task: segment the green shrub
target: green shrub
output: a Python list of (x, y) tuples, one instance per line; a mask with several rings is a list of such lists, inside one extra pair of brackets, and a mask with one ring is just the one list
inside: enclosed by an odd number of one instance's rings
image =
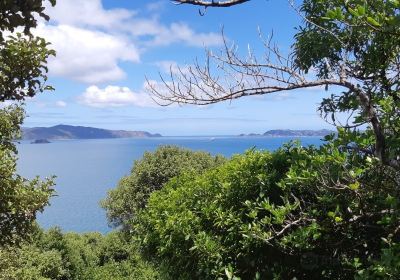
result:
[(21, 131), (21, 125), (23, 121), (25, 112), (20, 106), (12, 105), (0, 109), (0, 207), (0, 249), (4, 246), (12, 246), (20, 242), (29, 237), (34, 227), (37, 214), (43, 211), (45, 207), (49, 204), (49, 199), (54, 193), (54, 184), (53, 179), (48, 178), (42, 181), (37, 177), (31, 180), (24, 178), (17, 173), (17, 152), (15, 144), (13, 140), (19, 138)]
[(60, 252), (56, 250), (42, 250), (41, 248), (27, 244), (23, 244), (20, 248), (12, 247), (2, 247), (0, 250), (0, 280), (62, 280), (67, 276), (67, 272), (64, 267), (62, 257)]
[(26, 243), (19, 248), (14, 247), (0, 250), (0, 280), (98, 280), (102, 279), (119, 280), (128, 280), (132, 279), (145, 280), (151, 280), (160, 279), (158, 272), (151, 263), (142, 259), (136, 246), (122, 238), (121, 234), (117, 232), (113, 232), (103, 236), (98, 233), (87, 233), (83, 234), (71, 233), (63, 234), (58, 227), (45, 232), (38, 230), (30, 243)]
[(200, 175), (186, 174), (170, 181), (163, 189), (152, 194), (145, 209), (141, 211), (135, 224), (135, 232), (145, 254), (163, 264), (171, 278), (176, 279), (293, 279), (352, 279), (364, 270), (371, 271), (384, 261), (386, 269), (385, 277), (393, 279), (400, 276), (397, 270), (388, 271), (396, 265), (387, 261), (395, 250), (387, 244), (399, 240), (399, 172), (379, 164), (373, 159), (359, 154), (343, 153), (334, 144), (327, 144), (319, 148), (302, 148), (295, 145), (289, 145), (275, 152), (261, 152), (252, 150), (243, 155), (238, 155), (220, 167)]
[(152, 192), (160, 189), (168, 180), (185, 172), (201, 173), (208, 169), (219, 165), (224, 161), (223, 157), (219, 156), (214, 157), (205, 152), (198, 152), (173, 146), (161, 146), (154, 152), (146, 152), (140, 160), (135, 161), (130, 175), (122, 178), (115, 189), (109, 191), (107, 198), (101, 202), (102, 207), (106, 209), (109, 222), (115, 226), (122, 226), (127, 229), (138, 211), (144, 207), (149, 196)]

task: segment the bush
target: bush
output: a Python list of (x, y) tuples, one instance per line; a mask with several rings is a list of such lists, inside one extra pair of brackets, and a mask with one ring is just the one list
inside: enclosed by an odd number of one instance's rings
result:
[(20, 247), (12, 246), (0, 247), (0, 280), (62, 280), (67, 276), (67, 272), (63, 263), (62, 253), (56, 249), (43, 249), (38, 246), (30, 244), (27, 242), (23, 242)]
[(154, 191), (161, 189), (168, 180), (185, 172), (201, 173), (210, 168), (220, 165), (225, 160), (220, 156), (212, 157), (209, 153), (203, 152), (198, 152), (173, 146), (161, 146), (154, 152), (146, 152), (142, 159), (135, 161), (131, 174), (121, 179), (117, 187), (109, 192), (107, 198), (101, 202), (102, 207), (106, 209), (108, 219), (111, 225), (116, 226), (123, 226), (124, 229), (130, 229), (130, 223), (134, 220), (137, 211), (144, 207), (150, 194)]
[(261, 152), (252, 150), (243, 155), (238, 155), (220, 167), (200, 175), (186, 174), (170, 181), (163, 189), (152, 194), (145, 209), (141, 211), (135, 224), (135, 232), (145, 254), (163, 264), (172, 279), (215, 279), (219, 278), (238, 279), (351, 279), (358, 275), (376, 273), (377, 267), (388, 280), (400, 278), (398, 258), (393, 258), (398, 247), (393, 247), (399, 240), (399, 172), (381, 165), (373, 159), (359, 154), (343, 153), (334, 144), (327, 144), (319, 148), (302, 148), (295, 145), (289, 145), (275, 152)]
[(17, 150), (13, 140), (17, 139), (20, 135), (21, 131), (20, 127), (24, 118), (24, 110), (20, 107), (16, 105), (0, 108), (0, 192), (1, 196), (0, 201), (0, 249), (4, 246), (12, 246), (20, 242), (29, 237), (34, 226), (37, 214), (43, 211), (45, 207), (49, 204), (50, 197), (54, 195), (54, 184), (53, 179), (46, 179), (42, 181), (37, 177), (31, 180), (24, 178), (17, 173)]
[(104, 236), (98, 233), (87, 233), (83, 234), (71, 233), (63, 234), (57, 227), (46, 232), (38, 230), (31, 243), (26, 243), (19, 248), (14, 247), (0, 250), (0, 280), (101, 280), (105, 279), (120, 280), (128, 280), (132, 279), (145, 280), (151, 280), (160, 279), (158, 272), (152, 264), (142, 259), (136, 247), (133, 243), (128, 242), (117, 232), (113, 232)]

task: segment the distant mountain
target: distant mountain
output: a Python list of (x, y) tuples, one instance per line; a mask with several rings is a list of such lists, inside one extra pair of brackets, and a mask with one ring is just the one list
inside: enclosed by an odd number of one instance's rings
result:
[(319, 130), (291, 130), (288, 129), (284, 130), (270, 130), (266, 132), (263, 134), (256, 134), (252, 133), (247, 135), (246, 134), (242, 134), (239, 136), (249, 136), (268, 137), (319, 137), (317, 136), (323, 137), (332, 133), (334, 133), (334, 131), (329, 130), (325, 129)]
[(22, 129), (23, 139), (27, 140), (42, 139), (48, 139), (52, 140), (57, 139), (95, 139), (118, 138), (123, 138), (146, 137), (161, 137), (161, 134), (152, 134), (148, 132), (144, 131), (135, 131), (115, 130), (111, 130), (89, 127), (80, 126), (60, 125), (50, 127), (44, 127), (24, 128)]

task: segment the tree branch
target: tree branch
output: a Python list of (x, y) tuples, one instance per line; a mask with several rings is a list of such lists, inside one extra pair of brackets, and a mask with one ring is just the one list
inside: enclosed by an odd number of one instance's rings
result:
[(241, 4), (247, 2), (251, 0), (231, 0), (221, 1), (217, 1), (211, 0), (213, 1), (197, 0), (174, 0), (172, 1), (176, 4), (189, 4), (198, 6), (209, 7), (228, 7)]
[(263, 56), (256, 56), (249, 47), (247, 55), (244, 57), (238, 54), (238, 47), (234, 45), (228, 45), (227, 40), (223, 37), (224, 47), (220, 54), (215, 54), (210, 51), (206, 53), (205, 65), (201, 65), (196, 61), (192, 66), (178, 67), (178, 71), (171, 69), (168, 81), (161, 76), (161, 82), (148, 82), (148, 88), (159, 104), (167, 106), (174, 103), (183, 104), (206, 105), (236, 99), (247, 96), (271, 94), (272, 93), (324, 86), (337, 86), (345, 88), (354, 94), (359, 102), (359, 106), (367, 121), (371, 124), (375, 137), (375, 156), (380, 159), (382, 163), (387, 164), (385, 150), (386, 146), (383, 128), (376, 108), (368, 93), (369, 89), (357, 83), (352, 73), (354, 69), (347, 63), (339, 63), (330, 66), (329, 77), (319, 79), (317, 74), (308, 73), (298, 68), (292, 55), (284, 56), (275, 45), (271, 44), (271, 40), (263, 41), (265, 52)]
[(167, 105), (174, 103), (202, 105), (206, 105), (223, 101), (236, 99), (242, 97), (247, 96), (268, 94), (278, 92), (329, 85), (335, 85), (344, 87), (353, 90), (355, 86), (342, 79), (339, 75), (328, 79), (308, 79), (308, 75), (295, 67), (293, 60), (290, 56), (286, 57), (280, 53), (277, 47), (271, 44), (271, 40), (263, 43), (266, 50), (262, 61), (258, 61), (258, 59), (249, 48), (247, 57), (241, 58), (237, 53), (237, 48), (235, 45), (229, 46), (224, 37), (224, 47), (220, 55), (216, 55), (210, 51), (206, 53), (205, 65), (200, 65), (197, 61), (192, 65), (183, 68), (179, 67), (173, 71), (170, 68), (170, 73), (168, 81), (161, 76), (161, 82), (156, 82), (148, 81), (148, 87), (154, 98), (159, 100), (158, 104), (163, 102)]

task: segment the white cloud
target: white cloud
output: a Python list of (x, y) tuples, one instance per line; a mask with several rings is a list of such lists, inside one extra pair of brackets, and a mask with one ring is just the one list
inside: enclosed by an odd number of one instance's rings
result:
[(155, 90), (159, 93), (162, 94), (168, 95), (169, 94), (169, 90), (168, 87), (173, 87), (173, 83), (169, 81), (164, 82), (153, 80), (148, 80), (144, 83), (143, 87), (143, 91), (148, 92), (150, 95), (152, 91)]
[(55, 104), (56, 107), (58, 107), (62, 108), (67, 106), (67, 103), (65, 101), (59, 100), (61, 101), (56, 101)]
[(166, 2), (163, 0), (159, 0), (161, 1), (154, 2), (147, 4), (146, 9), (149, 11), (153, 12), (157, 12), (161, 10), (165, 7)]
[(206, 47), (223, 45), (223, 40), (221, 35), (213, 32), (207, 33), (197, 33), (186, 24), (184, 23), (173, 23), (168, 26), (160, 24), (157, 20), (139, 20), (134, 23), (131, 33), (136, 36), (151, 36), (151, 39), (145, 42), (145, 46), (167, 46), (176, 43), (182, 43), (189, 46), (196, 47)]
[(294, 93), (284, 92), (280, 92), (271, 95), (271, 99), (274, 101), (285, 101), (291, 99), (295, 99), (295, 95)]
[(127, 87), (112, 86), (108, 86), (102, 89), (96, 86), (89, 86), (86, 90), (79, 98), (80, 103), (87, 106), (100, 108), (111, 107), (135, 106), (146, 107), (153, 107), (156, 105), (152, 100), (149, 95), (143, 92), (136, 93), (132, 91)]
[(220, 45), (222, 41), (220, 35), (216, 33), (202, 33), (194, 31), (186, 23), (174, 22), (168, 24), (162, 23), (155, 14), (162, 2), (155, 2), (147, 5), (147, 9), (153, 16), (142, 16), (136, 11), (125, 9), (106, 9), (102, 4), (101, 0), (64, 0), (58, 2), (55, 7), (47, 7), (52, 22), (46, 24), (42, 22), (36, 30), (36, 34), (47, 39), (57, 52), (57, 57), (49, 61), (50, 74), (69, 78), (90, 84), (103, 83), (120, 80), (126, 77), (126, 73), (121, 66), (121, 62), (139, 63), (141, 53), (155, 47), (162, 47), (177, 43), (196, 47)]
[(60, 24), (64, 24), (81, 27), (93, 27), (111, 29), (120, 27), (123, 23), (131, 18), (135, 13), (135, 11), (124, 9), (112, 9), (106, 10), (103, 6), (101, 0), (64, 0), (62, 1), (57, 1), (57, 5), (53, 7), (49, 4), (47, 4), (46, 10), (53, 22)]
[(121, 37), (114, 36), (100, 31), (93, 31), (67, 25), (50, 26), (40, 25), (35, 32), (40, 36), (45, 37), (52, 43), (51, 47), (57, 51), (57, 56), (49, 61), (49, 67), (52, 74), (58, 76), (66, 77), (86, 83), (99, 83), (119, 80), (125, 77), (125, 73), (118, 63), (122, 61), (139, 62), (140, 58), (139, 52), (133, 44)]
[(67, 104), (66, 102), (62, 100), (54, 101), (49, 102), (41, 101), (39, 97), (37, 95), (33, 97), (25, 100), (25, 102), (32, 104), (39, 108), (63, 108), (67, 106)]
[[(223, 42), (220, 35), (216, 33), (202, 33), (196, 32), (184, 23), (178, 22), (174, 22), (169, 25), (163, 24), (159, 21), (157, 16), (144, 17), (140, 17), (138, 12), (126, 9), (105, 9), (102, 4), (101, 0), (63, 0), (54, 7), (48, 7), (48, 12), (53, 22), (60, 24), (68, 25), (85, 28), (94, 28), (108, 31), (114, 34), (122, 33), (126, 33), (134, 36), (139, 46), (144, 39), (139, 37), (150, 37), (145, 45), (162, 46), (174, 43), (184, 43), (190, 46), (206, 46), (219, 45)], [(165, 3), (160, 1), (150, 3), (145, 7), (151, 12), (155, 12), (161, 8)]]

